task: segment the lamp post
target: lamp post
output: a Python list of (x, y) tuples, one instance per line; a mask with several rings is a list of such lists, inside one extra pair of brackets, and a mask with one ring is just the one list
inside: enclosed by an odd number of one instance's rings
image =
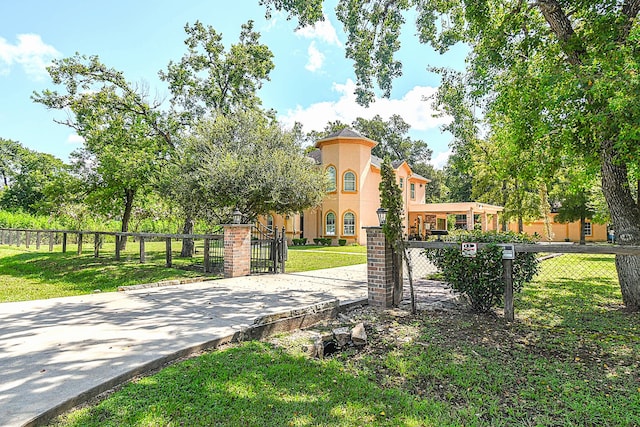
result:
[(242, 214), (237, 207), (232, 214), (232, 223), (235, 224), (241, 224), (242, 222)]
[(384, 226), (386, 223), (386, 219), (388, 210), (381, 207), (376, 210), (380, 226)]

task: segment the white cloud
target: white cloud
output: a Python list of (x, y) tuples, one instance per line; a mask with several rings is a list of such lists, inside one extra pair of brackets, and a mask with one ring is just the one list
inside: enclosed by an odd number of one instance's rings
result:
[(433, 117), (434, 111), (429, 100), (424, 100), (435, 94), (436, 88), (421, 86), (416, 86), (408, 92), (400, 99), (394, 99), (378, 98), (367, 108), (357, 104), (354, 92), (356, 84), (350, 79), (344, 84), (334, 83), (332, 90), (340, 94), (339, 100), (315, 103), (305, 108), (298, 106), (279, 118), (285, 126), (292, 127), (295, 122), (300, 122), (305, 132), (313, 130), (321, 131), (329, 121), (339, 120), (349, 125), (358, 117), (370, 119), (377, 114), (387, 121), (392, 114), (398, 114), (415, 130), (421, 131), (436, 128), (451, 121), (450, 116), (438, 117)]
[(85, 142), (85, 141), (83, 137), (76, 134), (70, 134), (67, 138), (66, 142), (68, 143), (66, 144), (74, 144), (72, 145), (81, 144)]
[(312, 41), (308, 48), (308, 52), (309, 58), (307, 63), (304, 68), (310, 71), (314, 72), (318, 70), (322, 67), (325, 58), (324, 54), (317, 49), (314, 41)]
[(52, 59), (61, 55), (53, 46), (45, 44), (39, 35), (35, 34), (21, 34), (17, 36), (18, 43), (14, 45), (10, 44), (6, 39), (0, 37), (0, 74), (8, 74), (14, 64), (20, 65), (28, 76), (36, 80), (42, 79), (48, 75), (46, 68), (50, 63)]
[(321, 40), (331, 45), (342, 46), (335, 29), (326, 15), (324, 15), (324, 20), (308, 26), (296, 30), (295, 34), (305, 38)]
[(433, 153), (436, 155), (431, 159), (430, 163), (437, 169), (442, 169), (446, 165), (449, 158), (452, 154), (452, 150), (451, 149), (447, 150), (448, 151), (437, 153)]

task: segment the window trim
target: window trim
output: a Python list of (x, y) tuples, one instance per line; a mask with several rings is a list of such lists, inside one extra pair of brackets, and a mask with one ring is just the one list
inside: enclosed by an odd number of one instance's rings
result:
[[(592, 223), (590, 222), (585, 222), (584, 225), (584, 233), (585, 237), (591, 237), (593, 234), (593, 230)], [(588, 229), (588, 233), (587, 231)]]
[[(356, 172), (350, 169), (343, 171), (342, 178), (342, 192), (345, 193), (357, 193), (358, 191), (358, 178)], [(347, 191), (345, 183), (346, 185), (345, 179), (348, 173), (352, 173), (354, 178), (353, 182), (354, 188), (353, 190), (348, 190)]]
[(402, 190), (404, 190), (404, 177), (399, 177), (399, 188)]
[[(330, 210), (325, 214), (324, 219), (324, 235), (327, 236), (336, 236), (336, 228), (337, 216), (334, 212)], [(328, 232), (328, 221), (329, 215), (333, 215), (333, 232), (332, 234)]]
[(410, 183), (410, 199), (415, 200), (416, 198), (416, 194), (415, 183)]
[[(350, 210), (348, 210), (343, 213), (342, 218), (342, 232), (341, 236), (344, 237), (356, 237), (356, 230), (357, 218), (356, 213)], [(351, 234), (347, 234), (346, 229), (346, 215), (349, 215), (348, 214), (352, 215), (353, 219), (353, 233)]]

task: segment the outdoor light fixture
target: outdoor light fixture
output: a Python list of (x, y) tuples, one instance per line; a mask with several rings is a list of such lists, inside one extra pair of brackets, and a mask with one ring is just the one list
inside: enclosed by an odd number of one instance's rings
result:
[(379, 224), (380, 226), (384, 226), (386, 223), (387, 211), (388, 210), (381, 207), (382, 208), (377, 209), (377, 215), (379, 220)]
[(233, 224), (241, 224), (242, 222), (242, 214), (237, 207), (232, 214), (232, 220)]

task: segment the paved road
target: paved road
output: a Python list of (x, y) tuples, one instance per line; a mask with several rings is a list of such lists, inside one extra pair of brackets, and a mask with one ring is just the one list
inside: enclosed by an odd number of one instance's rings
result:
[(367, 297), (366, 265), (360, 265), (312, 272), (228, 279), (158, 288), (24, 302), (0, 304), (0, 426), (20, 426), (28, 424), (38, 416), (103, 384), (112, 381), (185, 349), (197, 348), (218, 339), (226, 338), (254, 322), (257, 317), (298, 308), (337, 298), (343, 302)]

